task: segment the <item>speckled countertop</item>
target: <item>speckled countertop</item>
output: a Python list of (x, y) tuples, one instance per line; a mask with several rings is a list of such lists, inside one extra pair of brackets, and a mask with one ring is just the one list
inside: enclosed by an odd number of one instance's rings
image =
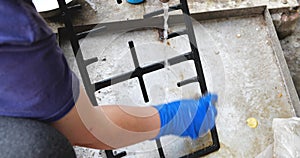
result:
[[(143, 15), (162, 8), (162, 4), (157, 0), (147, 0), (143, 3), (138, 5), (132, 5), (123, 0), (123, 3), (117, 4), (116, 0), (74, 0), (74, 4), (78, 3), (82, 5), (82, 10), (74, 14), (73, 21), (74, 25), (79, 25), (101, 23), (117, 21), (121, 21), (137, 19), (142, 19)], [(187, 0), (189, 4), (190, 12), (195, 13), (210, 11), (227, 9), (242, 8), (252, 7), (257, 6), (266, 5), (271, 8), (293, 7), (298, 6), (297, 0)], [(62, 27), (63, 24), (53, 19), (47, 19), (48, 24), (52, 28), (54, 32), (57, 32), (57, 28)], [(179, 0), (170, 0), (169, 5), (174, 5), (179, 3)], [(175, 12), (171, 14), (177, 14)]]
[[(218, 114), (223, 118), (227, 118), (226, 122), (222, 119), (217, 120), (221, 130), (220, 136), (221, 142), (221, 149), (219, 153), (230, 157), (242, 157), (246, 155), (256, 155), (263, 150), (265, 145), (272, 143), (271, 122), (266, 120), (275, 117), (289, 117), (293, 115), (287, 108), (283, 114), (281, 106), (289, 104), (287, 99), (283, 84), (275, 81), (280, 81), (280, 74), (271, 53), (266, 53), (261, 56), (261, 60), (252, 60), (251, 56), (262, 55), (258, 54), (261, 50), (259, 45), (255, 45), (255, 41), (248, 41), (243, 37), (255, 36), (252, 32), (260, 32), (260, 36), (255, 40), (261, 40), (263, 45), (267, 44), (267, 32), (263, 28), (257, 27), (256, 22), (264, 19), (249, 19), (250, 27), (246, 27), (238, 29), (243, 20), (235, 20), (236, 29), (232, 28), (224, 29), (229, 24), (225, 21), (213, 22), (198, 27), (198, 29), (208, 28), (206, 35), (213, 34), (213, 39), (217, 39), (215, 45), (222, 43), (226, 40), (226, 46), (219, 46), (220, 50), (216, 50), (213, 55), (218, 56), (224, 61), (231, 61), (222, 64), (223, 72), (213, 71), (210, 75), (215, 76), (221, 73), (225, 73), (223, 77), (219, 76), (218, 80), (226, 81), (226, 84), (216, 81), (213, 88), (220, 93), (225, 93), (226, 87), (238, 84), (237, 89), (240, 92), (227, 91), (229, 97), (231, 92), (235, 94), (235, 98), (226, 97), (227, 102), (223, 102), (225, 98), (221, 98), (222, 106), (218, 109), (228, 109)], [(161, 4), (155, 0), (149, 0), (145, 3), (141, 5), (131, 5), (124, 3), (117, 5), (114, 1), (108, 2), (100, 0), (90, 0), (89, 4), (82, 1), (84, 13), (75, 13), (78, 15), (73, 20), (76, 25), (125, 20), (137, 19), (141, 18), (143, 14), (148, 13), (161, 7)], [(297, 90), (300, 91), (300, 22), (298, 22), (298, 26), (295, 33), (280, 42)], [(254, 3), (254, 1), (233, 1), (229, 0), (219, 1), (197, 1), (189, 0), (192, 12), (212, 10), (223, 8), (244, 7), (264, 4), (268, 4), (271, 8), (279, 5), (288, 5), (295, 4), (295, 1), (288, 1), (288, 4), (282, 4), (281, 1), (257, 1), (260, 3)], [(98, 158), (103, 156), (103, 151), (84, 148), (75, 148), (78, 157), (91, 158)], [(245, 120), (250, 115), (258, 118), (261, 126), (253, 132), (253, 130), (247, 128), (241, 120)], [(233, 148), (240, 148), (240, 141), (236, 144), (231, 141), (235, 138), (246, 134), (255, 136), (242, 140), (249, 144), (244, 146), (244, 152), (238, 151), (234, 151)], [(266, 84), (263, 78), (268, 78), (270, 74), (275, 78), (267, 82), (273, 86), (265, 88), (263, 92), (258, 88)], [(255, 62), (255, 65), (260, 65), (265, 68), (264, 71), (256, 71), (259, 66), (255, 67), (244, 64), (248, 62)], [(91, 68), (92, 76), (96, 80), (106, 76), (97, 76), (98, 70)], [(62, 24), (55, 22), (48, 23), (54, 28), (58, 27)], [(228, 120), (237, 127), (230, 128), (226, 128)], [(234, 128), (242, 128), (246, 128), (240, 133), (234, 132)], [(242, 105), (234, 109), (230, 109), (232, 103)], [(270, 47), (264, 47), (264, 52), (270, 52)], [(261, 131), (267, 131), (266, 136), (260, 136)], [(125, 100), (115, 100), (113, 96), (110, 101), (122, 102)], [(260, 99), (261, 107), (256, 104), (256, 99)], [(204, 50), (215, 51), (209, 47), (203, 47)], [(213, 78), (210, 78), (208, 82), (212, 87)], [(171, 46), (176, 46), (176, 41), (171, 41)], [(236, 41), (243, 43), (245, 47), (241, 47)], [(208, 54), (207, 62), (213, 62)], [(235, 53), (231, 50), (240, 50), (240, 53)], [(246, 82), (238, 82), (237, 80), (243, 80), (246, 79)], [(243, 113), (243, 109), (248, 109), (247, 113)], [(251, 144), (258, 150), (252, 150)], [(214, 29), (207, 27), (212, 24)], [(252, 151), (245, 150), (248, 146)], [(116, 68), (113, 72), (121, 70)], [(213, 67), (205, 67), (209, 70)], [(265, 100), (262, 98), (274, 98)], [(262, 111), (257, 109), (264, 107)], [(91, 53), (86, 56), (95, 55)], [(99, 93), (98, 99), (102, 97)], [(200, 42), (199, 45), (206, 44)], [(243, 86), (243, 90), (238, 88)], [(264, 95), (264, 97), (254, 97)], [(108, 100), (99, 100), (103, 102)], [(254, 141), (253, 144), (248, 142)], [(176, 0), (172, 3), (176, 4)], [(225, 32), (226, 36), (222, 36)], [(150, 36), (152, 34), (146, 33)], [(270, 59), (266, 61), (263, 59)], [(122, 86), (129, 86), (127, 84)], [(271, 104), (273, 102), (277, 103)]]

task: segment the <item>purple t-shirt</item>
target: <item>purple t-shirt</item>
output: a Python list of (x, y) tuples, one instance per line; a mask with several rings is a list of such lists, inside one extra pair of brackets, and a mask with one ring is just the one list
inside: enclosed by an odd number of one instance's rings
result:
[(61, 118), (71, 110), (75, 103), (79, 95), (79, 82), (77, 78), (69, 68), (65, 58), (61, 50), (57, 44), (55, 36), (37, 12), (31, 1), (32, 0), (0, 0), (0, 115), (4, 116), (21, 117), (36, 119), (48, 122), (56, 121)]

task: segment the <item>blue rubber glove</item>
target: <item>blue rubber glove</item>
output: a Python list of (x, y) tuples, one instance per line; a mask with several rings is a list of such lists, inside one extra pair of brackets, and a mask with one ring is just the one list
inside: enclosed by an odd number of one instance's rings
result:
[(214, 105), (217, 100), (217, 95), (213, 94), (208, 94), (197, 100), (190, 99), (188, 100), (181, 100), (162, 105), (154, 106), (159, 112), (161, 124), (160, 132), (155, 139), (157, 139), (162, 136), (167, 135), (175, 135), (185, 137), (191, 137), (193, 140), (205, 134), (211, 129), (215, 126), (215, 118), (217, 114), (217, 111)]
[(138, 4), (143, 2), (145, 0), (127, 0), (128, 3), (134, 4)]

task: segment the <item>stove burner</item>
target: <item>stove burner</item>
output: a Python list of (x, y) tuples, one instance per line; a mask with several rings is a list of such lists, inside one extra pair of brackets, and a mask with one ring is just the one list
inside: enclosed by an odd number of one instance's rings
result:
[[(164, 68), (166, 63), (165, 61), (158, 62), (144, 67), (140, 67), (136, 52), (133, 41), (128, 42), (135, 68), (135, 70), (97, 82), (92, 84), (89, 77), (86, 67), (91, 64), (98, 61), (97, 57), (86, 60), (83, 59), (83, 55), (81, 51), (79, 43), (79, 39), (83, 38), (89, 33), (99, 31), (106, 29), (106, 27), (100, 27), (92, 29), (88, 31), (81, 32), (76, 34), (71, 19), (69, 10), (64, 0), (57, 0), (63, 16), (65, 25), (67, 29), (68, 35), (77, 63), (86, 91), (93, 105), (97, 106), (96, 96), (95, 98), (94, 92), (101, 89), (124, 81), (137, 77), (139, 81), (145, 103), (149, 101), (149, 99), (143, 78), (143, 75)], [(184, 22), (187, 29), (181, 31), (175, 32), (168, 35), (168, 39), (183, 35), (187, 35), (188, 37), (191, 49), (191, 52), (186, 53), (166, 60), (170, 67), (171, 66), (176, 64), (190, 60), (193, 60), (196, 68), (197, 76), (177, 83), (177, 87), (183, 86), (187, 84), (195, 82), (199, 82), (201, 93), (203, 94), (207, 93), (207, 88), (202, 66), (197, 45), (193, 27), (189, 10), (187, 0), (180, 0), (180, 4), (173, 6), (169, 7), (169, 12), (175, 10), (182, 10)], [(184, 156), (182, 158), (198, 157), (206, 155), (211, 153), (217, 151), (220, 147), (217, 130), (215, 126), (210, 132), (212, 137), (213, 144), (209, 146)], [(126, 156), (126, 152), (122, 152), (115, 155), (114, 156), (113, 152), (110, 150), (105, 151), (108, 158), (118, 158)], [(157, 145), (160, 157), (164, 158), (165, 156), (160, 140), (156, 140)], [(154, 16), (162, 14), (164, 10), (159, 10), (145, 15), (144, 14), (144, 18), (150, 18)]]

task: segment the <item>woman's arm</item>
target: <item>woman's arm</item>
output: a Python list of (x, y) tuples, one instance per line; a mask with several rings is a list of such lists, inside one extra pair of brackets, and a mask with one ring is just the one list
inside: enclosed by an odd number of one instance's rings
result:
[(154, 138), (159, 133), (160, 125), (160, 118), (156, 109), (152, 107), (136, 107), (112, 105), (93, 107), (82, 87), (81, 86), (80, 95), (75, 107), (65, 116), (61, 119), (51, 124), (65, 135), (73, 145), (77, 145), (100, 149), (112, 149), (130, 145), (146, 140)]
[(73, 145), (77, 145), (101, 149), (111, 149), (118, 148), (134, 144), (146, 140), (158, 138), (165, 135), (174, 135), (188, 137), (195, 139), (205, 134), (215, 126), (215, 118), (217, 114), (214, 104), (217, 100), (217, 96), (212, 94), (208, 94), (199, 99), (190, 99), (180, 100), (152, 107), (137, 107), (112, 105), (93, 107), (90, 102), (90, 101), (82, 87), (81, 92), (75, 107), (63, 118), (51, 124), (65, 135)]

